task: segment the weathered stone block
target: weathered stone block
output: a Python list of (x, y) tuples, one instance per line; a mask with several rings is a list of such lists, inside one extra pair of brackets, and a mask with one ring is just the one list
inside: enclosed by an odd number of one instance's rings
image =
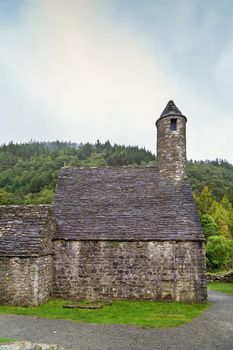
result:
[[(65, 245), (58, 240), (54, 240), (54, 274), (53, 295), (57, 297), (62, 297), (78, 299), (88, 299), (93, 300), (105, 298), (120, 299), (137, 299), (172, 300), (194, 302), (202, 302), (206, 300), (207, 293), (205, 279), (205, 255), (203, 242), (171, 242), (167, 241), (149, 242), (121, 242), (115, 247), (108, 241), (67, 241)], [(59, 269), (62, 264), (66, 264), (66, 269)], [(86, 267), (91, 265), (95, 266), (95, 270)]]
[(0, 304), (5, 305), (13, 305), (24, 306), (41, 304), (47, 301), (51, 293), (53, 273), (52, 262), (52, 256), (44, 256), (42, 257), (0, 257)]

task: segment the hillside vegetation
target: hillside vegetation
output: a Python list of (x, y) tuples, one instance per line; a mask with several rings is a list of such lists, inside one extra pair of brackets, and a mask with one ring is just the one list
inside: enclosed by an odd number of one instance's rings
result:
[(192, 185), (193, 191), (197, 192), (201, 192), (204, 186), (208, 186), (209, 190), (212, 191), (217, 200), (221, 200), (225, 194), (233, 204), (233, 165), (224, 160), (218, 159), (212, 161), (208, 160), (204, 161), (188, 161), (188, 176), (190, 181)]
[(111, 145), (108, 141), (102, 144), (98, 141), (93, 145), (89, 143), (83, 144), (78, 144), (56, 141), (58, 142), (33, 142), (22, 144), (12, 144), (0, 146), (0, 204), (28, 204), (51, 203), (53, 196), (59, 169), (64, 166), (68, 166), (89, 167), (94, 166), (98, 167), (107, 165), (111, 166), (137, 164), (144, 165), (154, 161), (154, 157), (151, 152), (135, 147), (129, 147), (117, 145)]
[[(57, 142), (33, 142), (21, 144), (11, 144), (0, 146), (0, 204), (4, 205), (13, 204), (43, 204), (52, 202), (57, 179), (60, 168), (64, 166), (89, 167), (138, 165), (143, 166), (153, 165), (155, 161), (154, 154), (142, 148), (118, 145), (111, 145), (109, 141), (102, 143), (98, 141), (94, 144), (80, 144), (55, 141)], [(207, 261), (209, 270), (226, 269), (232, 267), (233, 255), (233, 166), (226, 161), (218, 159), (214, 161), (188, 161), (188, 174), (194, 193), (201, 221), (207, 241)]]

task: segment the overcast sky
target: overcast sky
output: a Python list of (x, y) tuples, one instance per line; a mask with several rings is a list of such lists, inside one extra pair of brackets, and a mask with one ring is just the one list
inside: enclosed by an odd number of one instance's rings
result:
[(155, 148), (155, 122), (169, 100), (173, 99), (177, 106), (188, 119), (187, 128), (188, 158), (196, 160), (222, 158), (233, 163), (233, 0), (75, 0), (0, 0), (0, 144), (11, 141), (18, 142), (33, 140), (69, 140), (77, 142), (94, 142), (98, 139), (103, 142), (108, 139), (113, 143), (144, 146), (154, 152)]

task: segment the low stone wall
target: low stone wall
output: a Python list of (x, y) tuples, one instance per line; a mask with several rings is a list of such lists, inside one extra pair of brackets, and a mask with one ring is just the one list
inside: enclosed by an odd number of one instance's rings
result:
[(65, 350), (65, 349), (60, 347), (60, 346), (52, 344), (53, 345), (43, 344), (37, 344), (29, 342), (14, 342), (16, 343), (4, 344), (0, 345), (0, 350)]
[(174, 241), (140, 242), (94, 241), (76, 241), (54, 240), (54, 277), (53, 296), (80, 299), (96, 299), (113, 298), (167, 300), (173, 300), (191, 302), (202, 302), (206, 300), (207, 294), (205, 276), (205, 255), (203, 242), (178, 242)]
[(52, 275), (53, 271), (52, 264), (52, 256), (42, 256), (40, 257), (0, 257), (0, 305), (14, 305), (22, 306), (37, 305), (46, 302), (50, 295), (52, 284)]
[(215, 275), (216, 274), (207, 273), (207, 282), (228, 282), (233, 283), (233, 270), (228, 272), (227, 273)]

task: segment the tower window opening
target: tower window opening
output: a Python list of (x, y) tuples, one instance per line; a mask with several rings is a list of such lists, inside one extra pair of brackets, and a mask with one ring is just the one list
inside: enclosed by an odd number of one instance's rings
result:
[(177, 119), (171, 119), (170, 122), (170, 130), (172, 131), (176, 131), (177, 129)]

